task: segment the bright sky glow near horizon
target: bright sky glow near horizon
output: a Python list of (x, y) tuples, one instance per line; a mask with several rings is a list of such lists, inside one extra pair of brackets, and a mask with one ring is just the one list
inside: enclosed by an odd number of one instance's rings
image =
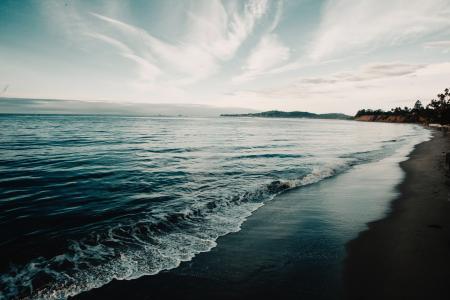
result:
[(0, 97), (9, 97), (98, 100), (118, 102), (161, 103), (191, 103), (218, 106), (251, 108), (258, 110), (298, 110), (322, 113), (333, 112), (355, 113), (360, 108), (390, 108), (396, 106), (412, 105), (415, 98), (427, 101), (450, 85), (450, 0), (353, 0), (297, 0), (273, 1), (259, 0), (237, 1), (177, 1), (173, 0), (149, 1), (18, 1), (1, 0), (0, 5)]

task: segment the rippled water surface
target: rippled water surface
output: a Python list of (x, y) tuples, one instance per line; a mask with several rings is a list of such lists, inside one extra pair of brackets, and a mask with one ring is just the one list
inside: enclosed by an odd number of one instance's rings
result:
[(252, 212), (281, 192), (340, 174), (353, 166), (388, 157), (401, 148), (410, 147), (425, 139), (429, 133), (418, 126), (344, 121), (292, 119), (220, 118), (154, 118), (99, 116), (53, 116), (0, 115), (0, 250), (0, 297), (63, 298), (103, 285), (115, 278), (130, 279), (176, 267), (182, 261), (191, 259), (197, 253), (211, 249), (219, 236), (239, 230), (240, 226)]

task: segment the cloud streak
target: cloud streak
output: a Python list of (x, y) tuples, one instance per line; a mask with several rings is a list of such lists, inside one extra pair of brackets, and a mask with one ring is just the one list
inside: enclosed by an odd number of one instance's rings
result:
[(232, 78), (232, 81), (236, 83), (240, 83), (252, 80), (262, 75), (269, 74), (271, 70), (279, 66), (289, 60), (291, 50), (283, 44), (276, 33), (274, 32), (282, 18), (283, 5), (283, 1), (278, 1), (276, 4), (276, 9), (275, 14), (268, 30), (263, 34), (258, 43), (250, 52), (242, 69), (243, 72), (239, 75)]
[(232, 58), (241, 45), (248, 37), (251, 34), (257, 23), (268, 11), (269, 5), (267, 0), (250, 0), (244, 4), (243, 12), (239, 11), (238, 7), (232, 7), (227, 10), (221, 1), (208, 1), (200, 10), (197, 14), (190, 13), (190, 21), (189, 25), (190, 29), (187, 40), (190, 44), (194, 44), (203, 49), (207, 53), (221, 60), (227, 60)]
[(242, 12), (236, 7), (226, 9), (220, 1), (208, 1), (195, 12), (190, 12), (187, 32), (184, 37), (171, 43), (162, 41), (141, 28), (97, 13), (92, 13), (93, 16), (108, 24), (117, 31), (115, 35), (121, 37), (121, 41), (116, 37), (116, 42), (108, 41), (117, 48), (119, 44), (122, 52), (125, 45), (128, 49), (140, 48), (144, 53), (138, 56), (135, 51), (125, 51), (125, 56), (137, 62), (141, 62), (146, 70), (152, 70), (154, 74), (161, 75), (174, 84), (180, 85), (191, 84), (206, 78), (217, 72), (220, 67), (221, 62), (231, 59), (253, 30), (258, 20), (264, 16), (268, 7), (266, 0), (251, 0), (245, 3)]
[(442, 41), (438, 41), (428, 42), (424, 44), (424, 48), (429, 49), (436, 49), (440, 50), (444, 53), (450, 52), (450, 40), (444, 40)]
[(311, 59), (317, 61), (345, 55), (350, 51), (366, 51), (377, 48), (413, 40), (430, 33), (447, 30), (450, 23), (450, 8), (446, 0), (423, 1), (419, 0), (400, 0), (384, 1), (370, 0), (364, 1), (336, 0), (327, 2), (322, 11), (321, 23), (311, 44), (308, 55)]
[(271, 69), (279, 65), (289, 59), (290, 53), (290, 49), (281, 43), (276, 34), (269, 34), (264, 36), (250, 54), (243, 68), (244, 73), (232, 79), (236, 82), (241, 82), (253, 79)]
[(348, 82), (357, 82), (381, 79), (385, 79), (391, 77), (396, 77), (415, 74), (414, 73), (426, 67), (426, 65), (422, 64), (391, 63), (373, 63), (362, 66), (357, 72), (342, 72), (336, 73), (330, 76), (318, 77), (308, 77), (300, 79), (298, 83), (305, 85), (315, 85), (334, 84)]

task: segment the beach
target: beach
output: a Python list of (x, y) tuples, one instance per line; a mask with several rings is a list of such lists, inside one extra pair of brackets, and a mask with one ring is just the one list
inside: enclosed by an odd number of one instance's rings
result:
[(348, 244), (348, 257), (345, 262), (345, 281), (347, 298), (352, 299), (450, 299), (450, 223), (449, 180), (444, 169), (445, 153), (450, 151), (450, 141), (449, 136), (435, 130), (433, 139), (417, 146), (408, 160), (400, 164), (406, 175), (404, 180), (398, 188), (401, 195), (392, 203), (391, 211), (387, 217), (369, 224), (369, 228)]
[[(344, 299), (347, 293), (343, 276), (344, 272), (343, 263), (347, 255), (345, 245), (367, 227), (367, 221), (383, 218), (389, 210), (389, 203), (400, 195), (396, 187), (404, 175), (398, 163), (406, 159), (401, 153), (380, 160), (356, 166), (340, 175), (323, 180), (317, 183), (283, 193), (260, 208), (244, 222), (239, 232), (231, 233), (218, 239), (217, 246), (210, 251), (198, 254), (190, 261), (182, 262), (179, 267), (150, 276), (145, 276), (131, 280), (114, 280), (105, 286), (77, 295), (76, 299), (172, 299), (179, 296), (185, 299), (271, 299)], [(414, 159), (418, 150), (414, 151), (412, 159)]]

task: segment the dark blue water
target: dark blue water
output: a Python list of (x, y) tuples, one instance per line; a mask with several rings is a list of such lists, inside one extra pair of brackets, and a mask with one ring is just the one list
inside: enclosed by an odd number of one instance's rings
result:
[(317, 182), (331, 176), (336, 176), (354, 166), (388, 157), (399, 151), (410, 151), (413, 145), (427, 138), (428, 133), (419, 126), (320, 120), (288, 119), (212, 118), (155, 118), (96, 116), (50, 116), (0, 115), (0, 254), (0, 297), (63, 298), (103, 285), (114, 279), (130, 279), (176, 267), (179, 263), (215, 246), (218, 237), (239, 230), (241, 225), (252, 212), (281, 192)]

